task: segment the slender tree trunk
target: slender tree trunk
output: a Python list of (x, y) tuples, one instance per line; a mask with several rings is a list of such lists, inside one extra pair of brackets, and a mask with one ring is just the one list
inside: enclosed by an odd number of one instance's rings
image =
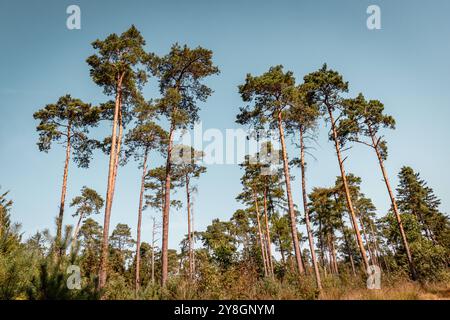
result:
[(155, 282), (155, 251), (154, 249), (156, 241), (155, 242), (156, 224), (155, 218), (153, 218), (152, 235), (152, 243), (151, 262), (151, 280), (153, 285)]
[(63, 218), (65, 206), (65, 201), (67, 189), (68, 172), (70, 159), (71, 147), (71, 122), (69, 121), (67, 128), (67, 134), (66, 151), (64, 169), (60, 203), (59, 214), (57, 220), (57, 228), (56, 245), (57, 255), (60, 256), (63, 254), (62, 249), (62, 232)]
[(379, 265), (381, 265), (381, 257), (379, 245), (375, 232), (374, 227), (372, 221), (370, 221), (369, 224), (371, 236), (372, 242), (374, 244), (375, 248), (375, 254), (377, 258), (378, 264)]
[(369, 266), (369, 264), (364, 246), (359, 229), (357, 225), (356, 218), (352, 201), (345, 171), (343, 161), (344, 161), (341, 156), (341, 152), (334, 119), (331, 108), (327, 106), (331, 122), (332, 130), (335, 146), (343, 183), (344, 187), (345, 195), (347, 201), (347, 205), (354, 228), (358, 244), (366, 273)]
[(335, 267), (335, 265), (332, 252), (331, 243), (330, 238), (328, 233), (327, 235), (327, 242), (328, 254), (329, 264), (330, 272), (331, 274), (335, 274), (337, 273)]
[(116, 154), (114, 162), (114, 168), (112, 186), (112, 191), (110, 199), (110, 206), (112, 206), (112, 204), (115, 192), (115, 188), (118, 170), (120, 158), (121, 148), (122, 144), (123, 130), (123, 124), (122, 111), (123, 110), (119, 109), (119, 131), (117, 141)]
[(141, 256), (140, 252), (141, 242), (141, 232), (142, 218), (143, 202), (145, 186), (145, 178), (147, 171), (147, 166), (148, 148), (145, 151), (143, 162), (143, 169), (141, 179), (140, 194), (139, 198), (138, 215), (137, 231), (136, 250), (136, 261), (135, 284), (135, 293), (137, 297), (140, 287), (140, 264)]
[(171, 163), (174, 126), (175, 125), (171, 125), (169, 136), (169, 141), (167, 153), (165, 185), (164, 198), (163, 222), (162, 229), (162, 271), (161, 284), (164, 288), (167, 282), (168, 274), (168, 240), (169, 224), (170, 202), (171, 171)]
[(338, 275), (339, 273), (337, 262), (336, 252), (335, 247), (333, 234), (331, 233), (332, 234), (328, 234), (328, 239), (330, 255), (330, 263), (332, 267), (332, 270), (334, 270), (334, 273)]
[(305, 218), (306, 227), (308, 236), (309, 247), (310, 249), (312, 262), (317, 286), (320, 292), (322, 290), (322, 286), (321, 281), (320, 274), (315, 252), (314, 239), (312, 232), (312, 229), (310, 223), (310, 218), (307, 198), (306, 187), (306, 175), (305, 154), (304, 150), (305, 148), (304, 143), (303, 130), (304, 129), (300, 128), (300, 164), (301, 168), (302, 190), (302, 196)]
[(116, 155), (117, 129), (119, 115), (119, 111), (121, 108), (121, 100), (122, 82), (124, 75), (123, 73), (118, 79), (116, 99), (112, 131), (112, 136), (110, 155), (109, 163), (108, 180), (105, 211), (102, 244), (100, 263), (98, 289), (102, 289), (106, 283), (108, 263), (109, 229), (112, 201), (111, 201), (114, 176), (114, 171)]
[[(343, 218), (341, 213), (340, 219), (341, 217), (341, 231), (343, 235), (346, 246), (348, 253), (352, 269), (353, 275), (356, 276), (356, 271), (353, 256), (353, 252), (352, 252), (348, 238), (345, 232)], [(337, 201), (336, 197), (335, 200), (336, 201)]]
[(75, 248), (75, 247), (81, 223), (82, 220), (84, 216), (83, 214), (80, 214), (77, 223), (73, 236), (72, 241), (71, 247), (73, 253)]
[(253, 191), (254, 200), (256, 213), (258, 230), (259, 239), (261, 250), (262, 257), (264, 265), (264, 274), (266, 278), (268, 275), (268, 269), (267, 265), (268, 265), (266, 258), (266, 252), (263, 239), (261, 226), (260, 221), (260, 216), (258, 202), (256, 194), (256, 191)]
[(279, 240), (280, 252), (282, 260), (284, 266), (286, 266), (286, 259), (284, 251), (282, 248), (282, 245), (281, 238), (277, 239)]
[(282, 116), (280, 111), (278, 114), (278, 126), (280, 138), (282, 149), (283, 163), (287, 196), (288, 200), (289, 214), (290, 220), (291, 232), (296, 260), (297, 268), (299, 274), (304, 274), (303, 266), (298, 239), (297, 222), (294, 206), (292, 198), (289, 167), (288, 161), (285, 141), (284, 136), (284, 131), (282, 121)]
[(265, 188), (264, 193), (264, 207), (265, 223), (267, 239), (267, 252), (268, 260), (269, 272), (272, 277), (274, 276), (274, 269), (272, 257), (271, 248), (271, 239), (270, 234), (269, 223), (267, 205), (267, 188)]
[(368, 239), (366, 229), (363, 221), (363, 217), (361, 216), (360, 215), (359, 220), (361, 227), (362, 234), (368, 250), (371, 261), (370, 260), (371, 264), (379, 265), (378, 264), (378, 263), (375, 256), (370, 242)]
[[(192, 273), (194, 277), (194, 281), (195, 279), (196, 270), (195, 259), (195, 236), (194, 217), (194, 211), (195, 210), (191, 210), (191, 225), (192, 243), (191, 247), (192, 255)], [(193, 207), (191, 208), (193, 209)]]
[(325, 258), (325, 252), (323, 235), (322, 230), (322, 223), (320, 219), (319, 220), (319, 231), (318, 238), (320, 249), (320, 257), (322, 266), (324, 270), (325, 275), (327, 275), (327, 272)]
[(376, 153), (383, 176), (389, 195), (392, 205), (393, 210), (396, 217), (404, 247), (406, 252), (412, 279), (415, 280), (417, 279), (417, 274), (408, 243), (397, 204), (388, 179), (387, 173), (384, 166), (384, 162), (380, 152), (374, 135), (370, 126), (368, 128), (371, 136), (373, 145)]
[(193, 275), (193, 267), (192, 262), (193, 264), (192, 257), (192, 245), (191, 224), (191, 214), (190, 205), (191, 207), (190, 198), (189, 181), (189, 177), (187, 173), (185, 177), (186, 181), (186, 192), (187, 200), (188, 230), (188, 246), (189, 266), (189, 277), (192, 281)]

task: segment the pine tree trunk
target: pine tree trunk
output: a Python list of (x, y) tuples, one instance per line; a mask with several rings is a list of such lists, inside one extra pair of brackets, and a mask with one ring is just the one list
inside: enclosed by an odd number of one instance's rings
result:
[(74, 252), (75, 247), (77, 239), (77, 238), (79, 231), (81, 222), (83, 218), (83, 214), (80, 214), (79, 219), (78, 219), (76, 227), (73, 235), (71, 247), (72, 252)]
[(359, 220), (361, 227), (362, 234), (365, 242), (366, 243), (369, 254), (371, 260), (371, 264), (374, 264), (378, 266), (378, 263), (375, 256), (370, 242), (368, 239), (366, 229), (363, 221), (363, 217), (361, 216), (360, 215)]
[(334, 263), (330, 238), (328, 233), (327, 235), (327, 246), (329, 265), (331, 275), (332, 274), (336, 274), (335, 265)]
[(115, 192), (115, 188), (118, 170), (120, 158), (121, 148), (122, 144), (123, 130), (123, 126), (122, 111), (123, 110), (119, 109), (119, 132), (117, 140), (116, 154), (114, 162), (113, 182), (112, 183), (112, 191), (110, 199), (110, 206), (112, 206), (112, 204)]
[(145, 186), (145, 177), (147, 173), (147, 166), (148, 148), (145, 151), (143, 162), (143, 169), (141, 179), (140, 194), (139, 198), (138, 215), (137, 231), (136, 250), (136, 259), (135, 282), (135, 292), (136, 298), (140, 288), (140, 265), (141, 255), (140, 251), (141, 243), (141, 232), (142, 218), (143, 202)]
[(296, 260), (297, 268), (299, 274), (304, 274), (303, 266), (298, 239), (297, 222), (294, 206), (292, 198), (290, 179), (289, 165), (288, 161), (282, 121), (282, 116), (280, 111), (278, 114), (278, 126), (280, 138), (282, 149), (283, 163), (287, 196), (288, 200), (289, 213), (291, 232)]
[(373, 223), (371, 221), (369, 222), (371, 237), (372, 243), (374, 244), (375, 248), (375, 254), (377, 258), (378, 264), (380, 267), (381, 265), (380, 257), (381, 259), (381, 257), (379, 245), (377, 238), (375, 234)]
[(195, 279), (196, 270), (195, 259), (195, 236), (194, 217), (194, 210), (192, 210), (191, 213), (191, 238), (192, 236), (191, 245), (192, 263), (192, 273), (194, 277), (194, 281)]
[(389, 195), (392, 205), (393, 210), (397, 221), (404, 247), (406, 252), (412, 279), (415, 280), (417, 279), (416, 271), (412, 257), (409, 246), (406, 236), (398, 209), (398, 207), (387, 176), (387, 173), (384, 166), (384, 162), (376, 142), (375, 137), (370, 126), (368, 128), (371, 135), (372, 141), (379, 163), (383, 176)]
[(267, 188), (265, 188), (264, 193), (264, 207), (265, 223), (267, 239), (267, 250), (269, 273), (273, 278), (274, 276), (274, 269), (272, 257), (271, 248), (271, 239), (270, 234), (269, 223), (267, 205)]
[(161, 284), (164, 288), (167, 282), (168, 274), (168, 240), (169, 224), (170, 202), (171, 171), (171, 164), (173, 137), (174, 127), (175, 126), (171, 125), (169, 136), (169, 141), (167, 153), (165, 185), (164, 186), (165, 189), (164, 194), (164, 207), (162, 221), (163, 219), (162, 232), (162, 271)]
[(339, 275), (339, 271), (337, 261), (336, 251), (335, 246), (333, 233), (332, 233), (328, 235), (329, 247), (330, 252), (331, 256), (331, 263), (335, 274)]
[(192, 262), (193, 264), (192, 257), (192, 245), (191, 224), (191, 214), (190, 205), (191, 207), (190, 200), (189, 179), (189, 177), (187, 173), (185, 177), (186, 181), (186, 194), (187, 200), (188, 230), (188, 246), (189, 266), (189, 277), (192, 281), (193, 277), (193, 267)]
[(153, 285), (155, 282), (155, 252), (154, 248), (156, 241), (155, 242), (156, 225), (155, 218), (153, 218), (152, 235), (152, 241), (151, 264), (151, 280)]
[(325, 251), (323, 235), (322, 230), (322, 223), (320, 219), (319, 220), (319, 228), (318, 239), (320, 247), (320, 254), (321, 264), (323, 268), (325, 275), (327, 275), (327, 272), (325, 258)]
[(308, 236), (308, 240), (310, 249), (312, 262), (317, 286), (319, 290), (322, 290), (322, 286), (321, 281), (320, 274), (315, 252), (314, 239), (312, 232), (312, 229), (310, 223), (310, 218), (307, 198), (306, 187), (306, 171), (304, 145), (303, 129), (300, 127), (300, 164), (301, 168), (302, 190), (302, 195), (306, 227)]
[[(356, 271), (354, 263), (353, 255), (348, 238), (345, 232), (343, 218), (341, 213), (340, 220), (341, 218), (341, 232), (344, 238), (345, 243), (348, 253), (352, 269), (353, 275), (356, 276)], [(335, 197), (335, 201), (337, 202), (337, 200)]]
[(194, 281), (195, 279), (195, 235), (194, 216), (194, 210), (191, 210), (191, 225), (192, 243), (192, 273), (194, 276)]
[(333, 137), (338, 160), (346, 198), (348, 211), (352, 220), (357, 240), (364, 266), (365, 272), (368, 270), (369, 264), (364, 246), (359, 229), (357, 225), (356, 218), (352, 201), (345, 171), (341, 154), (335, 123), (331, 108), (327, 106), (331, 122)]
[(282, 248), (282, 245), (281, 238), (279, 238), (280, 253), (282, 260), (284, 266), (286, 266), (286, 259), (284, 251)]
[(260, 216), (258, 202), (256, 194), (256, 191), (253, 192), (255, 206), (257, 221), (259, 239), (264, 267), (264, 274), (266, 278), (268, 275), (268, 270), (266, 256), (266, 252), (263, 239), (261, 226), (260, 221)]
[(104, 222), (101, 254), (99, 272), (98, 290), (102, 289), (106, 283), (108, 263), (109, 237), (109, 228), (111, 212), (112, 201), (111, 201), (114, 176), (114, 171), (116, 155), (117, 129), (119, 114), (121, 107), (121, 100), (122, 82), (124, 75), (123, 73), (118, 79), (117, 90), (113, 123), (112, 130), (112, 136), (110, 155), (109, 163), (108, 180), (106, 199)]
[(57, 225), (56, 248), (58, 256), (62, 256), (63, 252), (62, 251), (62, 232), (63, 218), (65, 205), (65, 201), (67, 189), (68, 172), (70, 159), (71, 145), (71, 122), (69, 121), (67, 128), (67, 134), (66, 151), (64, 169), (60, 203), (59, 214), (57, 220)]

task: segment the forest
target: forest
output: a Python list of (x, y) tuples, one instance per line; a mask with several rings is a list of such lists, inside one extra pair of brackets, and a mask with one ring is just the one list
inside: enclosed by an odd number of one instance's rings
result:
[[(450, 299), (450, 219), (440, 208), (441, 201), (417, 169), (404, 165), (397, 174), (398, 185), (390, 184), (388, 143), (385, 134), (396, 127), (396, 120), (387, 113), (382, 101), (366, 99), (362, 93), (354, 97), (348, 97), (349, 85), (342, 75), (325, 64), (309, 74), (296, 75), (279, 64), (258, 75), (242, 73), (242, 83), (236, 88), (242, 100), (235, 122), (256, 135), (260, 148), (258, 152), (247, 155), (239, 166), (242, 173), (239, 190), (232, 201), (239, 203), (240, 209), (229, 213), (229, 220), (213, 219), (204, 230), (196, 230), (192, 198), (197, 191), (196, 182), (209, 172), (202, 162), (204, 151), (174, 143), (176, 130), (189, 130), (200, 120), (200, 104), (206, 105), (214, 90), (204, 83), (209, 76), (221, 76), (211, 50), (201, 47), (192, 48), (175, 43), (167, 54), (160, 56), (145, 49), (146, 42), (138, 29), (132, 25), (128, 30), (92, 42), (93, 55), (86, 57), (91, 79), (104, 93), (106, 102), (96, 105), (67, 94), (44, 106), (36, 106), (35, 114), (37, 151), (58, 153), (65, 164), (60, 168), (61, 184), (50, 191), (60, 194), (54, 225), (25, 238), (19, 222), (14, 219), (14, 202), (4, 184), (0, 192), (0, 300), (84, 299), (136, 299), (140, 300), (173, 299)], [(131, 162), (140, 173), (139, 193), (135, 195), (138, 210), (131, 219), (138, 221), (135, 235), (125, 223), (110, 225), (118, 172)], [(366, 170), (377, 171), (383, 183), (388, 212), (380, 212), (362, 188), (362, 178), (346, 169), (353, 145), (361, 145), (377, 162)], [(308, 177), (307, 156), (314, 156), (313, 144), (318, 131), (327, 132), (340, 174), (333, 185), (316, 185)], [(96, 190), (86, 185), (71, 199), (66, 195), (74, 172), (69, 171), (70, 164), (89, 170), (90, 161), (98, 150), (110, 158), (104, 168), (108, 173), (103, 190)], [(170, 215), (176, 209), (185, 215), (186, 231), (178, 248), (169, 248)], [(150, 210), (160, 218), (152, 218), (152, 241), (142, 241), (143, 215)], [(147, 99), (143, 92), (150, 77), (158, 82), (159, 98)], [(101, 123), (111, 128), (110, 136), (98, 137), (90, 132)], [(155, 167), (153, 160), (155, 153), (164, 158), (165, 165)], [(264, 138), (269, 131), (276, 132), (276, 145)], [(295, 186), (301, 190), (301, 198), (295, 200), (292, 190)], [(70, 214), (77, 219), (75, 226), (64, 222)], [(183, 195), (184, 201), (173, 198), (174, 191)], [(299, 168), (300, 176), (292, 176), (293, 168)], [(182, 153), (184, 161), (173, 161)], [(281, 160), (273, 166), (273, 157)], [(95, 216), (101, 217), (102, 224), (96, 221)], [(301, 225), (306, 232), (298, 232)]]

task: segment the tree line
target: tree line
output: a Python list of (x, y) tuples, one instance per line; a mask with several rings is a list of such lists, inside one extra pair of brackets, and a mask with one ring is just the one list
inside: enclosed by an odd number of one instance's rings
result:
[[(450, 223), (447, 215), (439, 210), (440, 201), (424, 180), (411, 167), (401, 167), (396, 195), (392, 188), (385, 165), (388, 155), (387, 142), (382, 131), (395, 128), (395, 119), (386, 113), (380, 100), (366, 100), (363, 94), (348, 99), (349, 85), (339, 73), (326, 65), (304, 76), (299, 84), (293, 73), (278, 65), (259, 75), (248, 74), (238, 89), (243, 105), (236, 116), (236, 122), (259, 134), (275, 129), (281, 150), (263, 140), (259, 152), (247, 156), (242, 164), (241, 191), (235, 199), (244, 206), (232, 214), (229, 221), (214, 220), (203, 232), (195, 230), (192, 197), (196, 190), (195, 182), (207, 169), (200, 164), (204, 153), (189, 146), (173, 144), (175, 130), (191, 128), (199, 119), (199, 103), (206, 102), (212, 91), (203, 81), (219, 73), (211, 50), (174, 44), (167, 55), (159, 56), (144, 49), (146, 43), (140, 32), (133, 26), (120, 35), (112, 34), (91, 44), (95, 53), (86, 60), (93, 80), (110, 100), (95, 106), (67, 94), (34, 113), (39, 136), (37, 145), (40, 151), (48, 152), (55, 143), (62, 144), (66, 151), (55, 237), (46, 229), (23, 242), (17, 225), (11, 225), (9, 214), (12, 204), (5, 193), (0, 198), (0, 256), (5, 263), (0, 279), (4, 283), (2, 296), (8, 298), (120, 298), (120, 292), (133, 292), (133, 297), (161, 297), (171, 290), (181, 290), (173, 283), (181, 278), (189, 289), (186, 293), (213, 292), (230, 283), (237, 283), (239, 274), (249, 275), (249, 281), (271, 281), (275, 283), (293, 283), (297, 291), (305, 292), (304, 284), (313, 279), (315, 284), (310, 286), (312, 297), (319, 297), (326, 289), (328, 279), (342, 279), (347, 276), (360, 283), (370, 274), (370, 266), (376, 265), (387, 275), (403, 275), (413, 281), (440, 280), (448, 272), (450, 241)], [(346, 152), (354, 144), (362, 144), (374, 153), (386, 188), (391, 210), (380, 218), (374, 204), (361, 190), (361, 178), (345, 171)], [(135, 160), (140, 170), (136, 237), (132, 237), (129, 225), (119, 224), (110, 233), (110, 223), (118, 170), (131, 159)], [(96, 149), (109, 156), (105, 198), (86, 185), (70, 204), (78, 221), (74, 228), (64, 223), (70, 162), (87, 169)], [(314, 186), (308, 194), (306, 156), (322, 122), (327, 124), (329, 140), (333, 143), (340, 172), (333, 186)], [(170, 210), (183, 208), (183, 202), (171, 198), (171, 194), (180, 189), (185, 195), (187, 233), (181, 244), (181, 253), (168, 248)], [(79, 265), (84, 279), (82, 290), (68, 291), (64, 282), (67, 278), (64, 267), (71, 264)], [(142, 242), (142, 216), (147, 208), (161, 213), (161, 224), (153, 218), (151, 243)], [(143, 89), (151, 76), (158, 81), (160, 98), (145, 99)], [(111, 135), (100, 139), (91, 137), (90, 130), (103, 122), (111, 126)], [(291, 173), (294, 167), (300, 167), (301, 199), (293, 199), (292, 187), (295, 182)], [(164, 157), (165, 165), (155, 166), (152, 161), (155, 153)], [(289, 140), (298, 152), (298, 157), (288, 156)], [(100, 213), (104, 209), (102, 226), (90, 216)], [(187, 153), (189, 161), (176, 162), (174, 156)], [(282, 163), (274, 168), (271, 160), (274, 155), (278, 155)], [(31, 259), (35, 267), (25, 271), (23, 263)], [(8, 274), (13, 270), (21, 270), (23, 280), (17, 281), (18, 274)], [(299, 224), (305, 224), (306, 234), (299, 233)], [(196, 241), (201, 242), (202, 248), (196, 248)]]

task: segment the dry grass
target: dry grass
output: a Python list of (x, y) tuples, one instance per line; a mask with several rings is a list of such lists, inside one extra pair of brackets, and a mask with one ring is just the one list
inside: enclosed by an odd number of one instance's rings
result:
[(370, 290), (363, 288), (355, 288), (347, 290), (336, 288), (329, 288), (321, 295), (321, 299), (328, 300), (450, 300), (450, 283), (430, 284), (423, 285), (416, 283), (409, 282), (403, 281), (405, 282), (398, 283), (394, 285), (388, 285), (378, 290)]

